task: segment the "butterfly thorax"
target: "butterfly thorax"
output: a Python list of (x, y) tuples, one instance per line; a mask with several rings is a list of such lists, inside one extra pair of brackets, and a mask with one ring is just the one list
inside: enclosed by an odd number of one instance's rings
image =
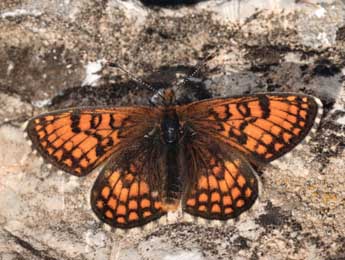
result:
[(162, 118), (161, 125), (161, 129), (163, 142), (168, 145), (178, 144), (177, 143), (179, 139), (179, 133), (180, 125), (178, 117), (176, 113), (176, 110), (172, 108), (169, 108), (165, 110), (163, 120)]

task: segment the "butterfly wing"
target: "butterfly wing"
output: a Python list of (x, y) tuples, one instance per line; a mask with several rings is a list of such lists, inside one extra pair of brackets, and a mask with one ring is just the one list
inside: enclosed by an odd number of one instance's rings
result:
[(222, 146), (216, 142), (212, 142), (206, 138), (196, 136), (193, 140), (186, 144), (185, 149), (188, 171), (191, 178), (195, 180), (189, 184), (183, 200), (183, 207), (184, 211), (192, 215), (215, 220), (225, 220), (236, 217), (253, 205), (258, 195), (258, 181), (255, 173), (248, 162), (244, 158), (234, 151)]
[(142, 138), (147, 133), (153, 129), (160, 117), (159, 110), (145, 107), (122, 107), (120, 108), (79, 108), (62, 110), (44, 114), (35, 117), (28, 122), (27, 129), (28, 135), (32, 142), (35, 149), (49, 162), (58, 168), (77, 176), (82, 176), (87, 174), (107, 159), (115, 150), (120, 149), (138, 138)]
[(208, 100), (200, 101), (178, 107), (178, 114), (181, 119), (181, 123), (192, 129), (195, 133), (216, 139), (234, 148), (242, 153), (253, 163), (264, 163), (269, 162), (283, 155), (289, 151), (304, 139), (304, 138), (315, 125), (321, 116), (321, 111), (322, 103), (316, 98), (311, 96), (300, 94), (278, 93), (266, 94), (260, 94)]
[(164, 158), (156, 142), (149, 138), (145, 138), (140, 141), (129, 146), (121, 151), (116, 152), (111, 158), (98, 177), (91, 191), (91, 202), (92, 208), (95, 213), (101, 220), (110, 225), (117, 228), (123, 228), (125, 229), (140, 226), (159, 218), (166, 213), (162, 208), (162, 183), (164, 168)]

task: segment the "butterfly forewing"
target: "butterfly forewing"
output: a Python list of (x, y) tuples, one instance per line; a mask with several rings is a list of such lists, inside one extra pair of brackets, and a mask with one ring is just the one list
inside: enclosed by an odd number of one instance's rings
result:
[(209, 136), (210, 139), (217, 139), (244, 154), (252, 163), (264, 163), (269, 162), (285, 154), (302, 141), (312, 128), (319, 111), (319, 104), (316, 98), (307, 95), (295, 94), (274, 93), (272, 94), (260, 94), (227, 98), (207, 100), (192, 103), (178, 108), (178, 113), (182, 121), (193, 129), (198, 134)]
[(152, 129), (160, 117), (159, 110), (142, 107), (124, 107), (120, 108), (80, 108), (57, 111), (37, 116), (29, 121), (27, 128), (28, 135), (32, 141), (34, 146), (46, 160), (61, 169), (77, 176), (82, 176), (87, 174), (103, 162), (113, 154), (115, 150), (120, 149), (137, 138), (143, 136)]

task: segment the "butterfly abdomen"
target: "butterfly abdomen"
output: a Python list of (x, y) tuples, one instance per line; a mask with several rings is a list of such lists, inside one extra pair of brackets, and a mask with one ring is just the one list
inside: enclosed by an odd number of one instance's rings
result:
[(178, 148), (177, 144), (175, 145), (167, 145), (166, 150), (166, 172), (164, 189), (164, 193), (163, 204), (167, 210), (176, 210), (178, 206), (181, 196), (182, 189), (181, 174), (179, 167), (178, 159)]

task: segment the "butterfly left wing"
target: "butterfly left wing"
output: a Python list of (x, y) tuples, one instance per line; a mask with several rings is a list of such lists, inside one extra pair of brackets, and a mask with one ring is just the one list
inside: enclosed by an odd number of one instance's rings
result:
[(287, 153), (305, 138), (310, 130), (314, 128), (320, 120), (322, 108), (322, 104), (317, 98), (310, 96), (301, 94), (279, 93), (266, 93), (244, 96), (239, 96), (199, 101), (179, 107), (177, 111), (182, 124), (191, 129), (198, 135), (208, 136), (210, 138), (215, 139), (239, 151), (243, 154), (253, 163), (267, 163)]
[(211, 142), (204, 137), (196, 137), (186, 145), (185, 150), (187, 166), (190, 178), (194, 180), (188, 184), (188, 187), (183, 199), (183, 210), (192, 215), (201, 217), (212, 220), (225, 220), (239, 216), (244, 211), (250, 208), (255, 201), (258, 195), (258, 182), (256, 174), (247, 161), (235, 151), (222, 146), (216, 142)]
[(98, 218), (113, 227), (126, 229), (141, 226), (159, 218), (166, 213), (162, 206), (162, 183), (164, 168), (164, 160), (157, 144), (149, 138), (143, 138), (140, 142), (134, 143), (120, 151), (116, 152), (101, 171), (91, 191), (91, 206)]
[(51, 112), (37, 116), (29, 121), (26, 129), (35, 149), (49, 162), (58, 168), (77, 176), (83, 176), (87, 174), (110, 157), (114, 151), (122, 147), (126, 147), (128, 143), (135, 142), (153, 129), (160, 118), (160, 113), (158, 109), (143, 107), (122, 107), (104, 108), (74, 108)]

